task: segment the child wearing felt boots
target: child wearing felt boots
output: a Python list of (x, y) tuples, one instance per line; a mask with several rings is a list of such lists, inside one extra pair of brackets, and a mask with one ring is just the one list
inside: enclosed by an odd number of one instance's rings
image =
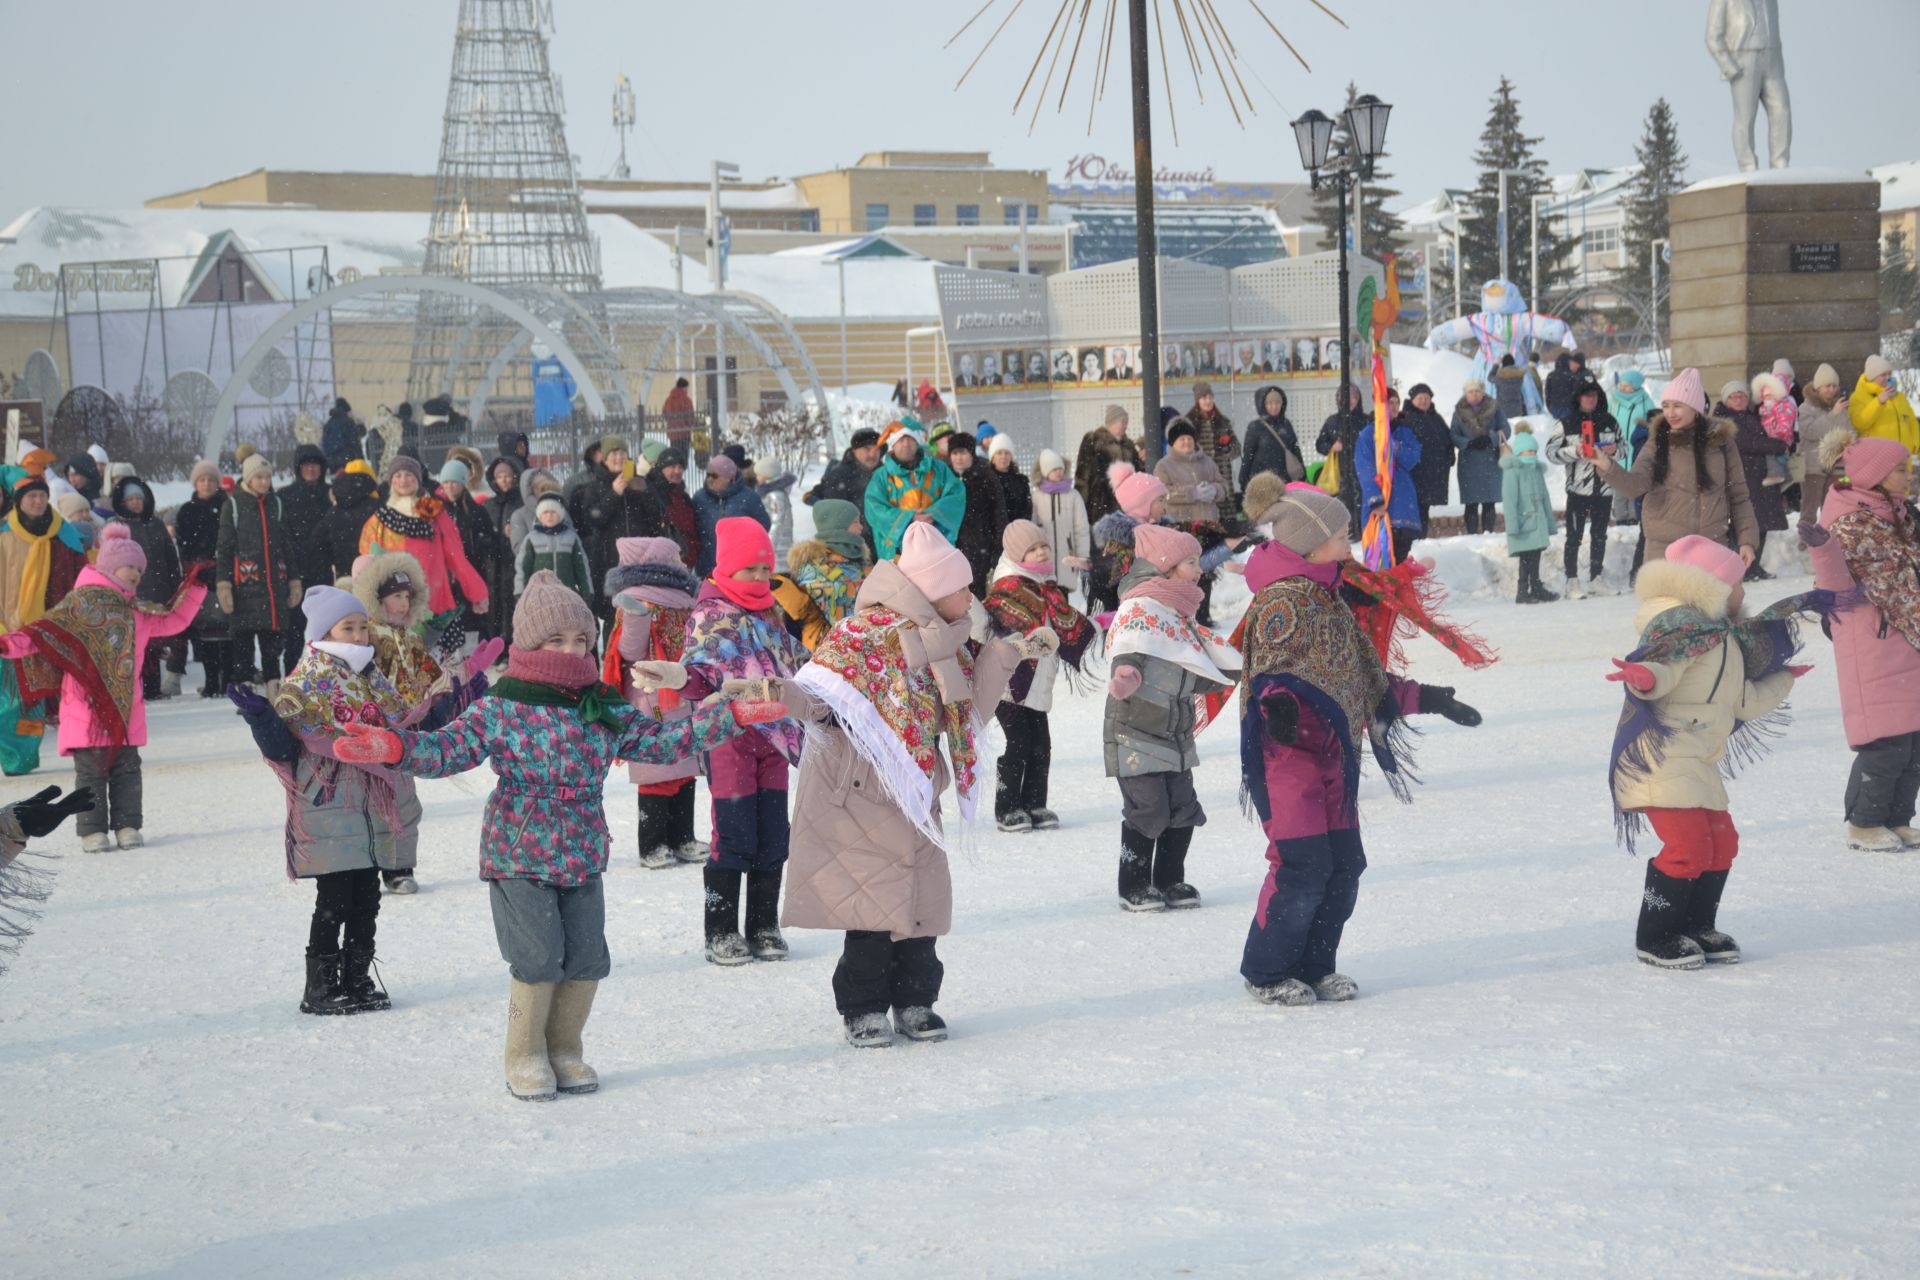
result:
[[(788, 770), (800, 758), (800, 727), (789, 719), (731, 739), (707, 752), (704, 763), (712, 796), (712, 849), (704, 872), (706, 956), (711, 963), (726, 966), (786, 958), (789, 950), (779, 931), (780, 892), (789, 849)], [(715, 524), (715, 568), (703, 585), (688, 621), (684, 662), (689, 672), (688, 695), (698, 700), (730, 680), (791, 677), (808, 659), (808, 652), (789, 631), (772, 589), (774, 548), (765, 528), (752, 517), (725, 517)], [(746, 918), (743, 938), (740, 905), (742, 877), (746, 879)]]
[(308, 1014), (349, 1014), (390, 1008), (390, 999), (373, 974), (381, 871), (414, 866), (421, 809), (411, 779), (356, 763), (341, 751), (348, 727), (383, 723), (433, 725), (451, 719), (485, 688), (485, 677), (475, 676), (432, 703), (409, 703), (377, 669), (366, 608), (351, 592), (317, 585), (303, 594), (307, 647), (271, 703), (240, 685), (227, 690), (288, 797), (284, 862), (289, 880), (313, 879), (317, 893), (306, 952), (306, 979), (300, 1009)]
[(987, 732), (983, 709), (996, 705), (1016, 664), (1051, 655), (1057, 639), (1044, 625), (1021, 638), (989, 640), (974, 658), (969, 647), (972, 567), (931, 524), (915, 523), (906, 530), (899, 560), (877, 563), (861, 587), (854, 614), (831, 628), (809, 662), (784, 690), (788, 709), (807, 727), (794, 811), (792, 878), (782, 920), (789, 927), (846, 930), (843, 953), (833, 977), (834, 997), (851, 1045), (885, 1047), (898, 1033), (923, 1042), (946, 1038), (946, 1022), (933, 1010), (945, 971), (934, 948), (951, 926), (953, 898), (939, 796), (952, 784), (963, 824), (973, 823), (991, 767), (980, 751)]
[(1613, 744), (1611, 778), (1617, 821), (1629, 844), (1643, 814), (1663, 846), (1648, 862), (1635, 949), (1641, 962), (1668, 970), (1739, 961), (1738, 945), (1717, 927), (1717, 909), (1739, 844), (1721, 771), (1733, 737), (1776, 710), (1808, 667), (1786, 665), (1798, 647), (1792, 615), (1819, 605), (1807, 597), (1790, 597), (1752, 618), (1742, 618), (1744, 562), (1740, 556), (1715, 540), (1691, 534), (1667, 546), (1664, 559), (1646, 562), (1637, 579), (1639, 645), (1605, 678), (1623, 684), (1626, 705)]
[(1433, 713), (1468, 727), (1480, 723), (1478, 712), (1454, 700), (1451, 689), (1394, 678), (1341, 593), (1342, 565), (1350, 559), (1348, 511), (1336, 498), (1304, 485), (1284, 490), (1263, 513), (1251, 509), (1255, 488), (1249, 487), (1249, 518), (1272, 528), (1273, 538), (1248, 561), (1248, 586), (1255, 592), (1241, 635), (1245, 661), (1240, 745), (1243, 786), (1268, 842), (1268, 871), (1244, 949), (1241, 971), (1248, 992), (1265, 1003), (1292, 1006), (1354, 999), (1358, 986), (1336, 969), (1337, 951), (1366, 863), (1358, 825), (1359, 745), (1368, 744), (1396, 792), (1405, 795), (1400, 726), (1411, 713)]
[(1117, 779), (1124, 805), (1118, 892), (1123, 909), (1138, 912), (1199, 907), (1199, 893), (1185, 878), (1185, 861), (1194, 829), (1207, 821), (1191, 776), (1199, 761), (1194, 738), (1207, 724), (1206, 697), (1229, 690), (1241, 665), (1240, 654), (1195, 619), (1202, 601), (1200, 545), (1191, 534), (1143, 522), (1132, 530), (1134, 554), (1130, 571), (1119, 584), (1120, 606), (1106, 635), (1111, 671), (1103, 730), (1106, 775)]
[[(659, 720), (678, 720), (691, 715), (692, 707), (675, 689), (651, 689), (633, 678), (631, 663), (646, 661), (680, 663), (684, 652), (688, 621), (700, 584), (684, 562), (679, 545), (673, 538), (623, 537), (615, 541), (618, 563), (606, 572), (606, 596), (612, 600), (614, 621), (603, 669), (603, 681), (621, 690), (638, 710)], [(667, 764), (632, 761), (626, 767), (638, 794), (638, 856), (641, 865), (652, 870), (707, 861), (710, 849), (694, 835), (695, 779), (700, 768), (697, 755)]]
[[(599, 625), (587, 603), (548, 570), (534, 573), (516, 605), (506, 674), (479, 703), (438, 732), (405, 732), (358, 725), (339, 753), (415, 777), (448, 777), (488, 763), (497, 778), (483, 817), (479, 875), (487, 882), (497, 941), (511, 971), (505, 1050), (505, 1078), (510, 1093), (523, 1100), (551, 1100), (557, 1092), (586, 1093), (597, 1089), (597, 1075), (583, 1058), (582, 1036), (599, 984), (610, 971), (602, 880), (610, 843), (602, 801), (604, 779), (615, 758), (669, 763), (733, 737), (755, 708), (729, 704), (745, 687), (724, 689), (685, 719), (664, 723), (642, 714), (601, 681), (592, 648)], [(635, 674), (643, 683), (665, 687), (685, 683), (685, 671), (673, 664), (642, 662)], [(759, 708), (781, 716), (785, 709), (774, 703)]]
[(1020, 832), (1056, 829), (1060, 820), (1047, 806), (1051, 753), (1049, 715), (1061, 663), (1081, 674), (1098, 631), (1088, 619), (1070, 606), (1067, 591), (1055, 579), (1056, 568), (1049, 536), (1037, 523), (1025, 519), (1011, 521), (1002, 535), (1003, 552), (984, 603), (985, 625), (976, 622), (975, 637), (1024, 637), (1045, 626), (1058, 637), (1059, 653), (1019, 664), (995, 713), (1007, 741), (999, 762), (995, 806), (996, 823), (1002, 832)]
[(1509, 440), (1501, 445), (1498, 459), (1502, 474), (1502, 496), (1508, 552), (1519, 560), (1517, 604), (1555, 602), (1559, 597), (1544, 586), (1540, 574), (1541, 557), (1556, 531), (1556, 522), (1537, 440), (1522, 420)]

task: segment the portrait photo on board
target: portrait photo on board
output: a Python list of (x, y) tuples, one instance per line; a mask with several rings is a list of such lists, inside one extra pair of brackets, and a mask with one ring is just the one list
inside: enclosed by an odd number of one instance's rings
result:
[(977, 388), (981, 385), (978, 370), (978, 358), (974, 352), (960, 352), (955, 357), (954, 375), (956, 387), (967, 389)]
[(1122, 383), (1134, 381), (1138, 376), (1133, 353), (1134, 349), (1123, 346), (1114, 346), (1106, 349), (1106, 356), (1105, 381)]
[(1103, 381), (1105, 370), (1104, 349), (1099, 347), (1087, 347), (1079, 350), (1078, 357), (1080, 372), (1079, 382), (1097, 384)]
[(1283, 338), (1267, 339), (1263, 345), (1263, 362), (1264, 372), (1271, 375), (1285, 375), (1291, 372), (1291, 351), (1289, 341)]
[(1025, 372), (1024, 383), (1029, 386), (1040, 386), (1049, 383), (1051, 379), (1049, 359), (1047, 350), (1043, 348), (1036, 348), (1025, 351)]
[(1321, 339), (1320, 368), (1322, 372), (1338, 371), (1342, 356), (1342, 340), (1336, 336)]
[(1320, 369), (1319, 354), (1319, 340), (1311, 337), (1304, 337), (1293, 340), (1295, 354), (1294, 373), (1299, 374), (1317, 373)]
[(1077, 351), (1072, 347), (1053, 348), (1050, 355), (1051, 381), (1055, 383), (1075, 383), (1078, 379)]
[(1260, 344), (1256, 341), (1242, 341), (1235, 344), (1235, 357), (1234, 372), (1236, 377), (1254, 377), (1263, 372), (1259, 364)]

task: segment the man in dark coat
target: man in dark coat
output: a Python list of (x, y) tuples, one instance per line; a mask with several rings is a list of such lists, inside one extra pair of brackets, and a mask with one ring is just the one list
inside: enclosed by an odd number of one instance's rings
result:
[(1254, 399), (1259, 415), (1250, 422), (1247, 429), (1238, 480), (1240, 489), (1244, 491), (1253, 476), (1265, 473), (1276, 474), (1289, 483), (1306, 480), (1305, 467), (1295, 428), (1287, 415), (1288, 399), (1284, 390), (1275, 384), (1261, 388)]
[(977, 457), (978, 444), (974, 436), (958, 432), (949, 440), (947, 464), (960, 479), (966, 493), (966, 508), (955, 544), (973, 568), (973, 595), (982, 598), (986, 595), (991, 574), (1002, 553), (1002, 536), (1007, 520), (1002, 487), (987, 465)]
[(702, 558), (701, 520), (685, 485), (686, 454), (676, 445), (661, 451), (646, 479), (647, 486), (661, 512), (667, 535), (679, 543), (683, 564), (692, 569)]
[(92, 455), (83, 451), (68, 459), (64, 469), (67, 482), (92, 506), (96, 505), (103, 496), (103, 480), (99, 465)]
[(1434, 407), (1432, 389), (1426, 383), (1417, 383), (1410, 391), (1400, 416), (1400, 422), (1414, 433), (1421, 446), (1421, 456), (1413, 471), (1422, 529), (1430, 530), (1430, 508), (1448, 503), (1455, 452), (1451, 430), (1447, 421)]
[(842, 458), (827, 469), (821, 480), (801, 498), (808, 506), (824, 499), (834, 499), (851, 502), (857, 507), (863, 502), (867, 486), (880, 462), (880, 434), (875, 430), (863, 428), (855, 432)]
[[(189, 472), (194, 493), (174, 510), (174, 520), (177, 548), (183, 572), (197, 565), (203, 566), (203, 579), (210, 580), (213, 574), (221, 511), (228, 501), (216, 465), (202, 459)], [(227, 615), (219, 609), (216, 596), (209, 591), (189, 635), (203, 665), (204, 677), (201, 698), (224, 696), (229, 653)], [(166, 665), (174, 685), (185, 674), (187, 646), (183, 643), (170, 651)]]
[(1086, 433), (1081, 442), (1076, 457), (1074, 472), (1075, 487), (1086, 505), (1089, 528), (1119, 509), (1106, 471), (1115, 462), (1126, 462), (1137, 470), (1143, 469), (1139, 447), (1126, 434), (1129, 421), (1127, 411), (1116, 404), (1106, 407), (1102, 426)]
[(359, 554), (360, 537), (368, 521), (382, 504), (373, 476), (352, 471), (343, 473), (332, 484), (333, 507), (322, 520), (320, 538), (328, 563), (329, 573), (320, 581), (331, 584), (342, 578), (351, 576), (353, 565)]
[(1584, 355), (1577, 351), (1564, 351), (1557, 356), (1553, 369), (1545, 381), (1544, 396), (1548, 412), (1557, 421), (1564, 421), (1573, 410), (1576, 389), (1587, 379)]
[[(332, 509), (332, 494), (327, 478), (327, 460), (322, 448), (307, 444), (297, 448), (294, 464), (295, 479), (279, 491), (282, 524), (287, 540), (287, 552), (293, 576), (308, 585), (331, 585), (331, 556), (323, 534), (324, 521)], [(305, 612), (296, 605), (289, 610), (283, 634), (283, 663), (289, 671), (305, 652)]]
[(320, 449), (326, 469), (337, 474), (352, 460), (363, 457), (364, 429), (352, 418), (350, 404), (343, 398), (337, 398), (323, 427)]
[(530, 463), (530, 448), (529, 437), (524, 432), (504, 431), (497, 434), (498, 455), (514, 459), (518, 468), (523, 471)]
[(599, 460), (590, 477), (573, 495), (569, 506), (576, 530), (586, 545), (592, 581), (596, 592), (596, 609), (603, 618), (608, 617), (608, 602), (603, 589), (607, 571), (618, 563), (617, 541), (623, 537), (658, 537), (665, 532), (659, 506), (642, 479), (624, 473), (630, 455), (625, 439), (608, 435), (598, 443)]

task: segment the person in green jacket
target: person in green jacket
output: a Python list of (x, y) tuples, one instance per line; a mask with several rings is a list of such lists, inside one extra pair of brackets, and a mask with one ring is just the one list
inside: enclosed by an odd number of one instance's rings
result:
[(522, 594), (533, 574), (543, 569), (551, 570), (562, 583), (591, 602), (593, 595), (590, 565), (581, 539), (571, 525), (565, 501), (560, 495), (549, 493), (536, 502), (534, 525), (521, 543), (516, 569), (515, 596)]
[(1521, 418), (1510, 440), (1501, 446), (1499, 461), (1502, 472), (1502, 495), (1508, 551), (1521, 562), (1516, 602), (1522, 604), (1556, 601), (1559, 597), (1545, 588), (1540, 577), (1541, 556), (1557, 529), (1538, 441)]
[(872, 531), (879, 560), (891, 560), (898, 556), (905, 532), (915, 521), (930, 521), (950, 543), (955, 542), (966, 511), (966, 491), (958, 474), (924, 447), (924, 434), (915, 426), (897, 422), (888, 429), (886, 457), (868, 482), (864, 503), (867, 524)]

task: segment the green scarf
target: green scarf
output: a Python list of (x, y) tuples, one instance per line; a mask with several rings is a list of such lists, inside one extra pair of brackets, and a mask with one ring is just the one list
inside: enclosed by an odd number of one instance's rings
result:
[(572, 691), (548, 684), (536, 683), (506, 675), (491, 684), (488, 691), (490, 695), (528, 706), (574, 708), (585, 725), (601, 723), (617, 735), (628, 726), (613, 708), (627, 705), (619, 691), (604, 683), (597, 683)]

